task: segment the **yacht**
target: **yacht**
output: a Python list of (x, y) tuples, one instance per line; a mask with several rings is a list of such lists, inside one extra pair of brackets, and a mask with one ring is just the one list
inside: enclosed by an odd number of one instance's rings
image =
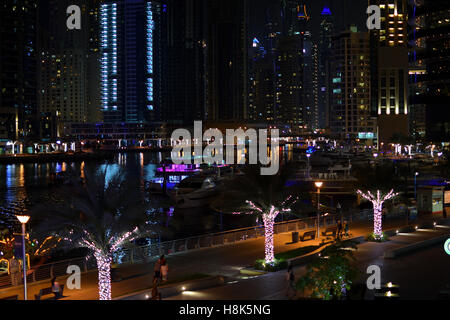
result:
[(173, 190), (168, 191), (169, 196), (173, 198), (178, 208), (191, 208), (208, 206), (215, 197), (219, 194), (220, 190), (218, 182), (215, 176), (200, 174), (183, 179)]

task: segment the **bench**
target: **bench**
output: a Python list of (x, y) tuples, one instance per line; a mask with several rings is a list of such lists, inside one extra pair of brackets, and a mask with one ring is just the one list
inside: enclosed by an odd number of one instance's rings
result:
[(322, 232), (323, 237), (324, 236), (327, 236), (330, 232), (331, 234), (331, 235), (335, 237), (337, 232), (337, 226), (333, 226), (331, 227), (327, 227), (326, 230)]
[(18, 300), (18, 295), (11, 295), (13, 296), (9, 296), (1, 298), (0, 299), (1, 300)]
[[(41, 297), (44, 296), (49, 295), (53, 295), (52, 287), (47, 287), (49, 288), (40, 289), (39, 294), (35, 295), (35, 299), (37, 300), (41, 300)], [(62, 297), (63, 295), (64, 285), (60, 285), (60, 296)]]
[(303, 233), (304, 234), (300, 236), (300, 240), (303, 241), (305, 241), (305, 238), (311, 238), (308, 240), (314, 240), (316, 236), (316, 231), (314, 230), (310, 231), (307, 231)]

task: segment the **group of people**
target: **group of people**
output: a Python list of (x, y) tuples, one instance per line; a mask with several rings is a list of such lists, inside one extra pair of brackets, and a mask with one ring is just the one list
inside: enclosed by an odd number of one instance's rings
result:
[(345, 235), (347, 238), (349, 235), (349, 225), (346, 219), (342, 225), (341, 219), (340, 221), (339, 219), (337, 226), (337, 232), (336, 237), (340, 239), (342, 237), (342, 233), (345, 232), (344, 236)]
[(168, 280), (168, 265), (167, 261), (164, 256), (163, 254), (156, 262), (154, 266), (153, 288), (152, 289), (152, 300), (161, 300), (161, 294), (158, 290), (158, 286), (161, 281), (163, 281), (163, 282)]

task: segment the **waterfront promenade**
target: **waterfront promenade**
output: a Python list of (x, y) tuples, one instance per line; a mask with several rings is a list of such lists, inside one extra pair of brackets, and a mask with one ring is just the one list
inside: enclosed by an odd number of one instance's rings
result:
[[(169, 267), (169, 278), (174, 279), (195, 274), (221, 275), (226, 278), (228, 282), (235, 280), (245, 280), (239, 269), (251, 266), (255, 260), (264, 257), (264, 237), (248, 240), (233, 244), (178, 253), (167, 256)], [(283, 271), (264, 275), (252, 281), (240, 281), (240, 286), (245, 285), (246, 290), (237, 288), (230, 291), (229, 286), (208, 290), (220, 290), (214, 295), (206, 295), (206, 299), (272, 299), (282, 299), (279, 295), (280, 286), (284, 286), (281, 275), (285, 276)], [(148, 289), (152, 286), (153, 264), (156, 257), (150, 262), (145, 264), (125, 265), (118, 269), (123, 280), (112, 284), (112, 297), (116, 298), (142, 290)], [(361, 261), (370, 261), (374, 259), (380, 259), (384, 251), (433, 237), (446, 232), (450, 232), (448, 228), (437, 231), (417, 231), (408, 235), (398, 235), (391, 241), (382, 244), (374, 243), (364, 243), (363, 246), (370, 249), (361, 251), (367, 253), (360, 256)], [(82, 274), (81, 285), (81, 290), (64, 290), (64, 300), (98, 300), (97, 285), (97, 274), (95, 270)], [(291, 243), (291, 233), (275, 234), (275, 253), (291, 250), (303, 246), (317, 245), (323, 239), (295, 243)], [(350, 231), (353, 237), (367, 235), (373, 229), (373, 221), (353, 222)], [(19, 295), (19, 299), (23, 299), (23, 286), (0, 289), (0, 298), (17, 294)], [(28, 290), (28, 298), (34, 300), (34, 295), (38, 293), (40, 289), (50, 286), (49, 281), (39, 283), (30, 283)], [(383, 226), (385, 230), (405, 225), (404, 218), (385, 222)], [(65, 283), (64, 277), (59, 277), (60, 283)], [(300, 272), (301, 267), (297, 267), (295, 272)], [(428, 218), (421, 218), (418, 224)], [(257, 287), (251, 288), (258, 283)], [(267, 282), (262, 280), (267, 278)]]

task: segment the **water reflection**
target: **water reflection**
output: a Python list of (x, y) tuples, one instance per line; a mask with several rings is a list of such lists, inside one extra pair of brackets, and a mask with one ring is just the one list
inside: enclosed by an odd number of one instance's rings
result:
[[(101, 170), (106, 170), (106, 179), (108, 183), (114, 175), (122, 169), (126, 179), (137, 183), (143, 187), (149, 181), (157, 177), (157, 169), (162, 161), (170, 157), (170, 152), (164, 153), (125, 153), (117, 154), (114, 160), (94, 162), (90, 161), (75, 163), (66, 162), (54, 163), (35, 163), (0, 165), (0, 214), (2, 214), (1, 210), (10, 208), (24, 209), (43, 198), (47, 199), (52, 198), (55, 191), (55, 175), (70, 172), (75, 172), (84, 180), (87, 169), (94, 172)], [(173, 222), (178, 218), (179, 230), (183, 229), (189, 224), (199, 228), (203, 226), (216, 227), (218, 218), (207, 209), (181, 210), (169, 211), (167, 207), (164, 212), (166, 219), (163, 225), (167, 225), (169, 220)], [(292, 146), (286, 148), (281, 146), (280, 152), (270, 153), (270, 147), (267, 151), (273, 161), (292, 159)], [(249, 162), (249, 153), (247, 149), (243, 152), (235, 152), (236, 160), (244, 158)], [(168, 181), (174, 183), (180, 181)]]

